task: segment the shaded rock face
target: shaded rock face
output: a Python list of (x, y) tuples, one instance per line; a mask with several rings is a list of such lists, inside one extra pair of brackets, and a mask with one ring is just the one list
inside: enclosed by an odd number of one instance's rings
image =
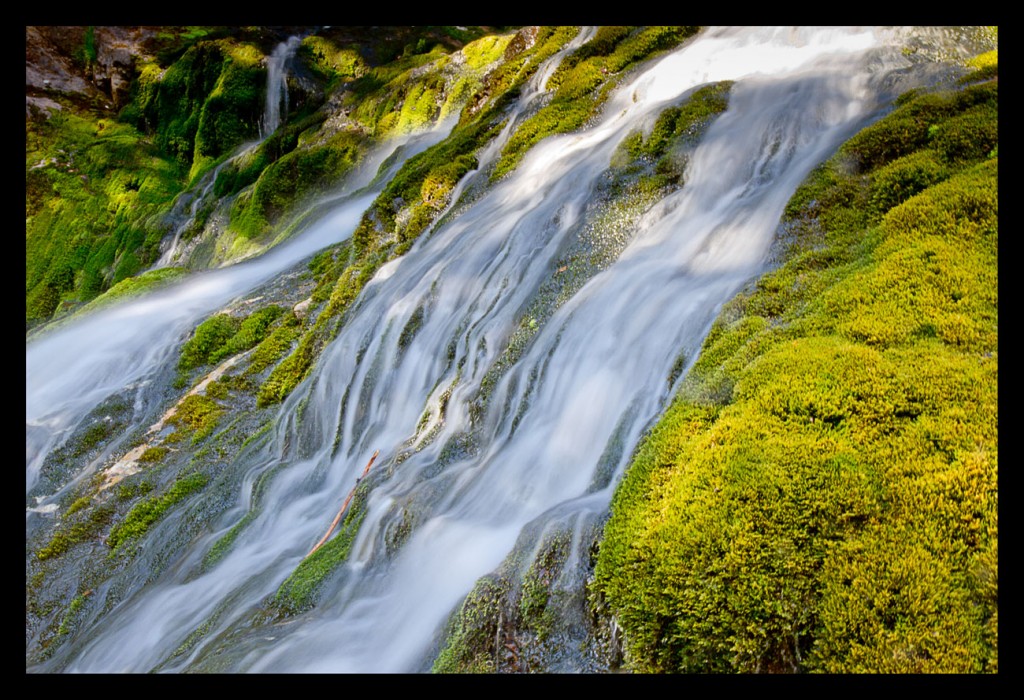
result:
[(147, 43), (156, 35), (157, 27), (94, 27), (95, 60), (87, 62), (81, 58), (86, 37), (87, 27), (31, 26), (26, 28), (26, 86), (27, 114), (31, 116), (33, 106), (39, 109), (60, 109), (54, 98), (59, 96), (89, 103), (101, 109), (118, 109), (127, 98), (136, 58), (148, 54)]

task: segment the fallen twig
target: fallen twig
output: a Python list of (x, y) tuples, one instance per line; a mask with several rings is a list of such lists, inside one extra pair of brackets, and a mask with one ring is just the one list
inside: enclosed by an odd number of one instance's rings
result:
[(307, 558), (320, 548), (329, 538), (340, 522), (342, 517), (362, 478), (365, 477), (379, 453), (378, 449), (372, 456), (364, 469), (363, 473), (357, 480), (356, 485), (349, 493), (336, 516), (325, 534), (307, 554), (304, 558)]

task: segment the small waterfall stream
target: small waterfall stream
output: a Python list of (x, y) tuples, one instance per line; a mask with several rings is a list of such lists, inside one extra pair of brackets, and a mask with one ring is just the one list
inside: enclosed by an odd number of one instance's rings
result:
[(193, 224), (202, 206), (208, 202), (218, 175), (226, 165), (253, 151), (280, 126), (283, 104), (285, 117), (288, 109), (288, 91), (287, 86), (288, 66), (301, 43), (301, 37), (293, 36), (277, 46), (267, 59), (267, 91), (264, 113), (259, 122), (259, 139), (242, 145), (236, 151), (210, 171), (203, 175), (199, 182), (189, 191), (180, 195), (170, 215), (173, 225), (174, 232), (169, 241), (163, 241), (161, 256), (153, 266), (154, 269), (173, 265), (181, 255), (181, 237)]
[(283, 115), (287, 117), (288, 107), (287, 71), (290, 62), (294, 57), (301, 43), (301, 37), (293, 36), (276, 47), (272, 53), (267, 59), (267, 84), (266, 105), (264, 115), (260, 125), (261, 140), (265, 139), (275, 132), (281, 122), (283, 106)]
[[(613, 95), (600, 120), (580, 133), (550, 137), (536, 146), (514, 172), (420, 238), (407, 254), (385, 265), (368, 284), (310, 377), (286, 399), (267, 444), (238, 456), (228, 468), (243, 471), (248, 490), (257, 476), (275, 470), (230, 552), (208, 571), (198, 565), (211, 545), (245, 515), (252, 492), (241, 493), (233, 516), (191, 544), (175, 565), (115, 607), (38, 671), (121, 672), (213, 670), (249, 672), (404, 672), (425, 670), (442, 623), (479, 578), (496, 569), (515, 547), (535, 550), (545, 530), (556, 525), (574, 530), (572, 563), (586, 561), (581, 529), (599, 522), (635, 445), (671, 396), (670, 374), (681, 353), (693, 359), (721, 305), (762, 270), (782, 209), (804, 176), (882, 107), (888, 71), (904, 65), (882, 31), (831, 27), (818, 29), (714, 28), (639, 73)], [(43, 458), (86, 411), (111, 392), (142, 381), (171, 356), (180, 338), (201, 316), (349, 231), (374, 194), (360, 189), (299, 239), (252, 262), (197, 276), (175, 288), (94, 316), (29, 344), (27, 351), (27, 482), (30, 491)], [(621, 139), (702, 84), (736, 80), (728, 110), (714, 122), (690, 159), (684, 187), (629, 224), (630, 240), (621, 254), (531, 329), (526, 346), (501, 372), (497, 370), (540, 289), (560, 272), (559, 257), (586, 232), (597, 185)], [(254, 611), (295, 570), (375, 451), (380, 450), (366, 514), (348, 559), (314, 610), (269, 627), (254, 623)], [(395, 548), (392, 535), (401, 523), (411, 523), (409, 536)], [(203, 638), (185, 653), (173, 654), (201, 628)]]

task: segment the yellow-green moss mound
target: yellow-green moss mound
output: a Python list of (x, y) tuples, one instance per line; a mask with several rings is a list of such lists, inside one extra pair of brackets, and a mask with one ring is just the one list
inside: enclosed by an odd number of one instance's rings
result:
[(784, 264), (726, 307), (675, 402), (645, 441), (616, 495), (597, 564), (596, 586), (624, 630), (628, 667), (645, 672), (981, 673), (997, 671), (997, 407), (998, 359), (996, 82), (990, 81), (950, 93), (907, 96), (891, 115), (852, 139), (837, 158), (814, 173), (788, 208), (792, 245)]

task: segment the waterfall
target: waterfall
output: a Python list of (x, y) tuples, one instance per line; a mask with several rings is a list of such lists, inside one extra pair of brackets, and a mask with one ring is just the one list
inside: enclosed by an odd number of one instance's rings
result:
[(301, 37), (293, 36), (276, 47), (272, 53), (267, 59), (267, 87), (265, 112), (260, 124), (260, 130), (261, 140), (266, 139), (278, 128), (282, 115), (287, 116), (288, 106), (287, 69), (301, 42)]
[(326, 246), (349, 238), (361, 215), (384, 186), (386, 178), (375, 178), (376, 171), (390, 154), (401, 151), (402, 157), (389, 165), (392, 176), (403, 161), (444, 138), (453, 124), (447, 123), (428, 133), (394, 142), (370, 156), (346, 184), (331, 212), (294, 238), (257, 259), (192, 276), (188, 281), (170, 286), (140, 300), (123, 302), (46, 333), (28, 344), (26, 356), (26, 426), (27, 440), (26, 489), (32, 491), (45, 457), (63, 441), (85, 415), (110, 394), (129, 387), (144, 387), (181, 341), (203, 317)]
[[(721, 305), (761, 271), (785, 203), (808, 172), (878, 113), (887, 70), (903, 65), (880, 30), (833, 28), (711, 28), (619, 87), (598, 121), (579, 133), (550, 137), (533, 148), (516, 170), (423, 236), (405, 255), (383, 266), (365, 288), (309, 378), (284, 402), (266, 445), (239, 455), (229, 467), (247, 475), (230, 522), (217, 523), (154, 580), (127, 596), (37, 670), (88, 672), (205, 671), (268, 672), (405, 672), (429, 669), (430, 655), (444, 621), (479, 579), (498, 568), (515, 546), (530, 552), (545, 529), (559, 524), (578, 529), (600, 520), (633, 449), (671, 396), (667, 380), (681, 352), (693, 359)], [(97, 401), (123, 387), (138, 385), (170, 357), (181, 334), (208, 312), (333, 239), (311, 231), (289, 252), (275, 250), (258, 260), (194, 278), (173, 289), (117, 308), (29, 344), (27, 351), (27, 480), (30, 491), (43, 458)], [(714, 122), (689, 160), (685, 186), (627, 225), (630, 237), (621, 254), (533, 326), (526, 317), (541, 289), (560, 273), (559, 259), (587, 230), (590, 201), (621, 139), (703, 84), (736, 80), (728, 110)], [(258, 608), (299, 565), (377, 449), (374, 483), (352, 551), (313, 609), (272, 626), (259, 624)], [(226, 555), (209, 569), (198, 566), (209, 547), (245, 516), (249, 519)], [(371, 195), (358, 194), (339, 205), (327, 230), (348, 230)], [(523, 325), (531, 330), (525, 348), (498, 372), (511, 339)], [(250, 503), (254, 479), (270, 471), (257, 508)], [(412, 528), (399, 547), (388, 542), (401, 521)]]

